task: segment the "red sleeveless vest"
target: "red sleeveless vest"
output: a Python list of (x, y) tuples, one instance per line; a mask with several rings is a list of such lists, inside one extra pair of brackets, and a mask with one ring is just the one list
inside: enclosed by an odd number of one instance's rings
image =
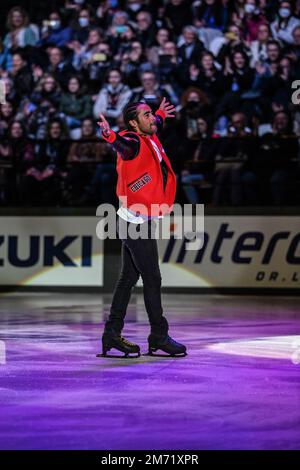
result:
[[(153, 134), (151, 137), (159, 149), (162, 157), (168, 169), (168, 175), (165, 189), (164, 190), (162, 172), (159, 160), (148, 136), (144, 136), (134, 133), (140, 139), (140, 150), (137, 156), (131, 160), (123, 160), (119, 154), (117, 154), (117, 163), (116, 167), (118, 175), (117, 188), (117, 194), (123, 205), (138, 215), (153, 216), (163, 215), (171, 212), (176, 193), (176, 176), (172, 168), (170, 161), (165, 152), (156, 134)], [(127, 131), (121, 131), (119, 135), (124, 135)]]

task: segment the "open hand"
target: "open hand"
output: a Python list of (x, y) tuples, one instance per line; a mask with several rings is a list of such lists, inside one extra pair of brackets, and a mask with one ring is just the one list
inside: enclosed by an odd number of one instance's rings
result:
[(103, 114), (100, 114), (100, 119), (97, 123), (99, 126), (103, 135), (108, 138), (111, 133), (110, 125), (109, 124), (106, 120)]
[(159, 107), (159, 109), (163, 111), (166, 117), (169, 118), (175, 117), (175, 107), (167, 101), (165, 97), (164, 97)]

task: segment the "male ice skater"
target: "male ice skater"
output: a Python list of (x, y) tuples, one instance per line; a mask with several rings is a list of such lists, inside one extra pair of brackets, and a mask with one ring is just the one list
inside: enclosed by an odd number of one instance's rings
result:
[[(126, 357), (132, 353), (140, 355), (140, 350), (139, 346), (130, 342), (121, 336), (124, 320), (132, 289), (141, 275), (143, 282), (144, 301), (151, 328), (151, 332), (148, 338), (150, 356), (155, 351), (160, 350), (172, 356), (186, 355), (186, 347), (172, 339), (168, 334), (168, 322), (164, 316), (161, 301), (161, 277), (158, 260), (158, 251), (156, 238), (151, 238), (151, 225), (170, 210), (157, 210), (158, 205), (166, 204), (171, 208), (174, 202), (176, 190), (176, 178), (168, 158), (157, 136), (157, 132), (162, 128), (165, 119), (174, 117), (175, 108), (164, 98), (155, 114), (147, 104), (143, 102), (130, 103), (123, 109), (123, 116), (126, 130), (116, 134), (110, 127), (104, 116), (100, 115), (99, 125), (104, 139), (112, 145), (117, 154), (117, 171), (118, 175), (117, 194), (122, 204), (118, 211), (117, 229), (119, 237), (122, 241), (122, 265), (120, 275), (114, 291), (109, 317), (106, 323), (102, 339), (103, 357), (112, 347), (124, 353)], [(122, 236), (120, 228), (125, 224), (127, 229), (133, 224), (140, 224), (137, 230), (146, 228), (149, 238), (136, 238)], [(129, 209), (134, 206), (134, 210)]]

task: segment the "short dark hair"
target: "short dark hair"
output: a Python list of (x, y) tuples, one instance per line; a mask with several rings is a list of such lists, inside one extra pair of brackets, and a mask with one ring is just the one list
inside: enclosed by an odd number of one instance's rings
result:
[(130, 124), (129, 121), (133, 120), (137, 120), (138, 111), (138, 107), (147, 103), (140, 101), (138, 102), (130, 102), (124, 107), (123, 112), (123, 118), (125, 125), (126, 126), (128, 130), (134, 130)]

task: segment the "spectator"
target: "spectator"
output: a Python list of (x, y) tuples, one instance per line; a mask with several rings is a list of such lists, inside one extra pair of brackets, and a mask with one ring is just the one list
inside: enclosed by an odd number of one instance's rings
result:
[(247, 163), (255, 154), (255, 142), (251, 137), (253, 134), (251, 129), (247, 125), (247, 119), (245, 114), (239, 112), (232, 115), (231, 122), (228, 129), (228, 138), (224, 141), (219, 154), (215, 161), (215, 174), (213, 200), (214, 204), (219, 205), (229, 203), (235, 206), (254, 203), (256, 199), (256, 179), (255, 175), (251, 170), (247, 169)]
[(191, 64), (189, 71), (189, 79), (187, 83), (188, 87), (192, 85), (197, 87), (201, 89), (206, 95), (210, 102), (214, 104), (219, 100), (224, 93), (226, 84), (224, 80), (224, 75), (216, 67), (214, 63), (214, 56), (209, 52), (203, 52), (201, 56), (200, 65), (199, 69), (195, 64)]
[(147, 7), (145, 4), (144, 0), (129, 0), (125, 3), (127, 3), (126, 7), (127, 5), (126, 11), (131, 21), (136, 21), (136, 17), (139, 12), (143, 10), (146, 10), (147, 12)]
[(33, 149), (30, 143), (28, 143), (24, 126), (19, 121), (12, 121), (8, 129), (6, 138), (4, 139), (0, 145), (0, 172), (1, 176), (0, 180), (4, 183), (0, 191), (0, 202), (6, 205), (10, 204), (15, 205), (20, 204), (20, 198), (18, 192), (19, 187), (18, 183), (26, 164), (27, 164), (33, 159)]
[(191, 4), (189, 1), (183, 0), (172, 0), (166, 5), (165, 12), (165, 16), (167, 23), (168, 28), (173, 32), (176, 37), (180, 35), (184, 26), (191, 24), (193, 19), (192, 15)]
[(136, 32), (136, 39), (141, 43), (143, 48), (149, 47), (153, 44), (156, 33), (155, 25), (153, 22), (152, 16), (149, 12), (145, 11), (140, 11), (136, 16), (137, 25)]
[(198, 61), (202, 51), (203, 51), (203, 45), (201, 41), (199, 41), (197, 31), (194, 26), (185, 26), (183, 29), (183, 35), (181, 39), (178, 44), (178, 55), (184, 65), (188, 68), (189, 65)]
[(244, 7), (245, 13), (243, 20), (244, 29), (245, 33), (244, 37), (247, 42), (250, 43), (258, 38), (258, 33), (259, 27), (267, 23), (267, 21), (265, 17), (258, 6), (257, 0), (247, 0)]
[(60, 201), (60, 180), (62, 171), (65, 165), (65, 160), (68, 153), (68, 144), (63, 140), (69, 136), (64, 125), (60, 120), (54, 119), (47, 122), (47, 126), (46, 141), (35, 144), (34, 153), (34, 159), (31, 166), (26, 170), (22, 183), (22, 199), (25, 205), (39, 205), (43, 206), (48, 205), (57, 205)]
[(10, 125), (13, 120), (15, 112), (13, 104), (9, 101), (6, 101), (6, 103), (0, 104), (0, 136), (3, 137), (6, 133)]
[(16, 92), (19, 99), (25, 96), (28, 97), (31, 95), (33, 88), (34, 84), (32, 74), (27, 62), (24, 58), (22, 54), (19, 52), (13, 54), (12, 59), (13, 57), (13, 64), (12, 69), (9, 75), (13, 80), (15, 92)]
[(143, 101), (147, 103), (152, 109), (157, 109), (164, 95), (170, 102), (170, 97), (165, 88), (161, 87), (157, 81), (155, 74), (152, 72), (144, 72), (141, 76), (141, 80), (142, 88), (136, 89), (132, 99), (132, 101)]
[(287, 112), (279, 111), (273, 115), (272, 124), (272, 129), (270, 133), (266, 133), (262, 138), (259, 149), (258, 158), (253, 161), (259, 182), (260, 194), (260, 198), (263, 203), (268, 204), (280, 205), (291, 204), (296, 200), (296, 191), (297, 163), (293, 163), (293, 159), (296, 160), (299, 152), (299, 145), (294, 132), (291, 117)]
[(69, 79), (68, 84), (68, 91), (62, 94), (60, 105), (60, 111), (65, 115), (70, 134), (72, 138), (76, 139), (80, 137), (80, 133), (81, 121), (92, 116), (92, 103), (91, 98), (85, 91), (78, 77), (74, 76)]
[(108, 144), (100, 142), (98, 137), (96, 136), (94, 124), (92, 119), (83, 119), (81, 127), (81, 140), (72, 144), (69, 150), (67, 161), (70, 165), (66, 181), (67, 186), (69, 189), (69, 203), (73, 204), (77, 204), (77, 202), (83, 195), (85, 186), (89, 183), (95, 171), (95, 163), (102, 161), (104, 152), (107, 145)]
[(15, 50), (19, 48), (23, 48), (27, 46), (35, 46), (39, 38), (38, 26), (29, 23), (29, 17), (27, 13), (23, 8), (19, 6), (14, 6), (9, 12), (7, 18), (7, 28), (9, 31), (6, 35), (4, 39), (4, 46), (11, 50)]
[(73, 39), (74, 41), (78, 41), (81, 45), (85, 44), (88, 38), (90, 28), (94, 23), (93, 17), (93, 13), (91, 8), (87, 6), (80, 9), (78, 13), (77, 23), (75, 29), (74, 27), (73, 35)]
[(292, 61), (288, 57), (284, 57), (280, 60), (278, 69), (275, 75), (266, 78), (264, 84), (263, 89), (263, 93), (264, 97), (268, 102), (275, 103), (283, 109), (287, 110), (290, 104), (291, 100), (291, 85), (295, 78), (296, 78)]
[(276, 19), (271, 23), (271, 29), (273, 36), (275, 40), (281, 41), (286, 44), (290, 44), (293, 43), (293, 38), (292, 33), (296, 26), (300, 26), (300, 20), (293, 15), (290, 1), (282, 1), (279, 6)]
[(212, 129), (209, 129), (209, 125), (207, 120), (201, 117), (197, 119), (197, 135), (198, 139), (194, 151), (190, 154), (193, 158), (185, 158), (184, 164), (184, 168), (181, 173), (181, 180), (183, 189), (188, 202), (194, 204), (200, 203), (199, 192), (195, 186), (195, 184), (201, 187), (201, 183), (207, 180), (211, 180), (212, 178), (214, 163), (214, 159), (217, 148), (216, 139), (218, 135), (212, 133)]
[(66, 90), (68, 82), (71, 76), (73, 76), (76, 72), (72, 65), (64, 58), (63, 50), (58, 47), (52, 47), (54, 48), (49, 48), (48, 52), (49, 60), (49, 64), (46, 71), (52, 75), (62, 88)]
[(45, 73), (41, 78), (37, 84), (29, 100), (35, 105), (39, 105), (42, 101), (46, 101), (52, 104), (57, 110), (60, 103), (61, 95), (61, 91), (58, 83), (55, 79), (51, 74)]
[(120, 69), (124, 78), (124, 81), (132, 90), (140, 85), (140, 75), (145, 71), (150, 71), (152, 66), (148, 63), (141, 44), (137, 41), (133, 41), (129, 50), (123, 54), (121, 60)]
[(56, 108), (52, 102), (46, 98), (40, 100), (40, 102), (29, 116), (27, 122), (28, 136), (33, 139), (45, 139), (47, 134), (47, 130), (48, 122), (54, 119), (58, 119), (64, 122), (64, 126), (68, 127), (64, 119), (64, 115)]
[(219, 29), (223, 31), (227, 21), (227, 10), (222, 2), (215, 0), (204, 0), (195, 10), (195, 15), (197, 23), (196, 24), (197, 27), (206, 28)]
[(54, 11), (49, 15), (49, 19), (44, 21), (43, 26), (41, 33), (42, 38), (39, 42), (39, 45), (44, 46), (61, 47), (66, 45), (72, 40), (73, 34), (73, 30), (69, 26), (65, 27), (62, 24), (62, 19), (58, 11)]
[[(154, 66), (158, 66), (159, 64), (159, 57), (164, 54), (164, 46), (170, 39), (170, 34), (167, 28), (159, 28), (155, 36), (155, 39), (152, 45), (148, 50), (147, 53), (147, 57), (150, 63)], [(176, 50), (176, 46), (175, 44), (175, 48)]]
[(241, 52), (248, 55), (249, 49), (244, 39), (243, 40), (242, 28), (234, 24), (230, 24), (223, 38), (216, 38), (211, 44), (210, 51), (216, 56), (217, 62), (221, 64), (223, 69), (229, 66), (229, 58), (232, 57), (235, 52)]
[(176, 44), (171, 41), (167, 41), (163, 47), (163, 54), (159, 55), (158, 75), (160, 83), (164, 86), (166, 90), (169, 94), (172, 102), (175, 106), (179, 103), (179, 96), (182, 90), (180, 85), (183, 83), (181, 76), (182, 71), (177, 52)]
[(94, 106), (94, 117), (97, 119), (100, 113), (105, 115), (107, 119), (111, 126), (115, 126), (117, 118), (121, 115), (122, 111), (125, 106), (129, 101), (132, 95), (130, 88), (122, 82), (122, 77), (120, 71), (117, 69), (112, 69), (108, 72), (107, 83), (103, 87), (99, 93)]
[(270, 29), (268, 24), (264, 23), (259, 26), (257, 32), (257, 39), (252, 42), (250, 48), (250, 53), (251, 57), (250, 66), (255, 67), (258, 62), (261, 63), (265, 63), (268, 57), (267, 54), (267, 48), (268, 42), (270, 38)]

